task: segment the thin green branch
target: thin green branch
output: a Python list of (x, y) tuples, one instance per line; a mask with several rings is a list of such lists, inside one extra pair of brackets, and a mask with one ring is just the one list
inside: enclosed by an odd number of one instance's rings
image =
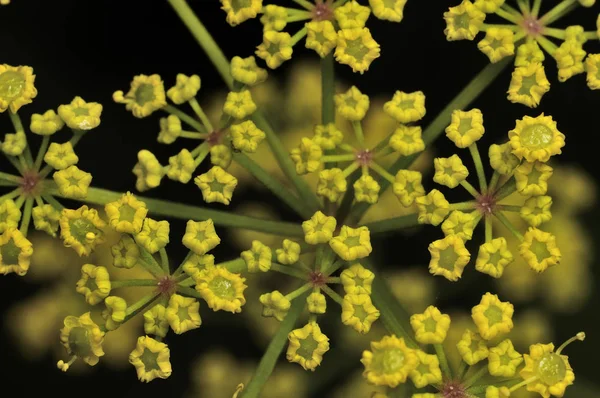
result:
[(371, 234), (390, 232), (420, 225), (418, 222), (418, 213), (412, 213), (414, 214), (405, 215), (368, 223), (364, 225), (368, 228)]

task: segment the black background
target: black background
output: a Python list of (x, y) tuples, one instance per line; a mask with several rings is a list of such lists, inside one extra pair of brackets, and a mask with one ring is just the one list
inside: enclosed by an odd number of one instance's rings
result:
[[(104, 104), (101, 125), (78, 144), (78, 153), (85, 170), (93, 174), (95, 186), (121, 191), (133, 189), (134, 177), (129, 171), (135, 162), (135, 153), (142, 148), (150, 149), (164, 160), (166, 153), (155, 140), (159, 116), (138, 120), (110, 98), (116, 89), (127, 90), (131, 79), (136, 74), (160, 74), (169, 88), (177, 73), (198, 74), (202, 79), (202, 96), (224, 87), (219, 77), (201, 50), (165, 0), (13, 0), (13, 4), (0, 8), (0, 62), (15, 65), (30, 65), (35, 69), (38, 98), (22, 110), (26, 121), (32, 112), (40, 112), (70, 101), (75, 95)], [(442, 13), (456, 2), (408, 0), (402, 24), (370, 20), (369, 27), (382, 49), (381, 55), (364, 75), (354, 74), (345, 65), (335, 65), (340, 78), (357, 85), (363, 92), (391, 97), (394, 90), (412, 91), (421, 90), (427, 95), (427, 115), (421, 124), (426, 125), (488, 61), (473, 42), (446, 42)], [(41, 387), (47, 394), (63, 394), (67, 396), (181, 396), (189, 377), (185, 369), (190, 360), (209, 347), (221, 344), (240, 356), (259, 355), (258, 349), (247, 346), (243, 330), (230, 326), (225, 331), (207, 326), (193, 333), (169, 337), (174, 373), (168, 380), (158, 380), (148, 385), (137, 382), (133, 366), (125, 373), (116, 373), (100, 365), (84, 376), (66, 375), (56, 370), (53, 360), (32, 363), (24, 360), (12, 349), (9, 337), (0, 330), (0, 366), (3, 392), (16, 391), (22, 396), (31, 396)], [(559, 161), (579, 165), (599, 179), (598, 157), (600, 93), (587, 89), (584, 75), (577, 76), (564, 83), (557, 82), (555, 62), (547, 58), (545, 65), (552, 87), (539, 108), (533, 110), (507, 101), (505, 93), (511, 77), (508, 69), (472, 104), (483, 111), (487, 130), (485, 139), (497, 141), (513, 128), (515, 119), (544, 112), (552, 115), (568, 139)], [(576, 374), (591, 380), (596, 379), (599, 348), (598, 297), (596, 291), (582, 313), (554, 318), (556, 341), (562, 341), (581, 329), (589, 333), (587, 342), (570, 346), (569, 351)], [(190, 4), (223, 48), (227, 57), (251, 55), (261, 40), (261, 26), (257, 20), (247, 22), (235, 28), (228, 26), (216, 0), (190, 0)], [(0, 310), (4, 311), (15, 302), (34, 293), (39, 286), (27, 284), (14, 275), (0, 278)], [(448, 304), (470, 307), (487, 287), (478, 279), (442, 298)], [(580, 9), (568, 16), (560, 26), (579, 24), (593, 31), (600, 6), (589, 9)], [(153, 196), (200, 204), (197, 196), (189, 196), (190, 190), (171, 185), (149, 192)], [(301, 57), (317, 57), (300, 45), (294, 49), (294, 57), (270, 76), (284, 76), (290, 65)], [(585, 217), (589, 230), (597, 243), (599, 211), (595, 210)], [(415, 256), (407, 243), (404, 254), (408, 260), (426, 262), (422, 252)], [(0, 132), (11, 132), (8, 117), (1, 117)], [(434, 144), (442, 151), (453, 151), (446, 139)], [(600, 52), (596, 41), (585, 45), (588, 52)], [(389, 244), (404, 245), (401, 239), (392, 237)], [(172, 227), (172, 237), (181, 232), (183, 227)], [(8, 165), (3, 159), (0, 166), (4, 171)], [(377, 247), (387, 250), (385, 241)], [(421, 245), (429, 241), (425, 233)]]

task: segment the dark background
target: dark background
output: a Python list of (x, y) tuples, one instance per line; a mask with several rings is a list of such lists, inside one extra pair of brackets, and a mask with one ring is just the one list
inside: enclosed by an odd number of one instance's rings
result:
[[(94, 186), (120, 191), (133, 190), (134, 177), (129, 171), (135, 162), (135, 153), (142, 148), (150, 149), (162, 160), (168, 152), (155, 141), (159, 116), (138, 120), (110, 98), (115, 89), (127, 90), (133, 75), (159, 73), (169, 88), (177, 73), (198, 74), (202, 79), (201, 97), (224, 87), (211, 64), (165, 0), (13, 0), (13, 4), (0, 8), (0, 62), (15, 65), (31, 65), (34, 69), (39, 93), (33, 104), (23, 108), (24, 120), (33, 112), (41, 112), (69, 102), (75, 95), (104, 104), (101, 125), (78, 144), (78, 153), (85, 170), (94, 175)], [(427, 96), (427, 115), (421, 125), (426, 125), (489, 60), (477, 50), (475, 42), (447, 42), (443, 33), (445, 25), (441, 15), (448, 7), (459, 2), (408, 0), (403, 23), (398, 24), (370, 19), (368, 25), (382, 49), (381, 55), (364, 75), (353, 74), (347, 66), (335, 65), (340, 78), (357, 85), (364, 93), (391, 96), (395, 90), (411, 91), (422, 90)], [(168, 338), (174, 371), (170, 378), (146, 385), (137, 381), (133, 367), (123, 373), (116, 373), (100, 364), (85, 376), (59, 373), (50, 357), (44, 362), (26, 362), (13, 349), (4, 327), (0, 333), (0, 361), (3, 391), (18, 391), (23, 396), (31, 396), (41, 387), (49, 394), (123, 397), (137, 394), (180, 397), (188, 383), (187, 362), (213, 345), (228, 346), (236, 355), (248, 357), (261, 354), (258, 349), (247, 345), (243, 329), (230, 326), (224, 330), (206, 325), (194, 332)], [(557, 82), (555, 62), (548, 58), (544, 64), (552, 86), (539, 108), (533, 110), (505, 100), (510, 76), (509, 68), (472, 105), (483, 110), (487, 132), (484, 140), (496, 141), (514, 127), (514, 120), (527, 115), (536, 116), (541, 112), (550, 113), (568, 139), (559, 161), (581, 166), (599, 181), (597, 136), (600, 132), (598, 117), (600, 94), (587, 89), (584, 75), (579, 75), (564, 83)], [(569, 347), (569, 354), (577, 375), (593, 380), (597, 377), (597, 357), (600, 350), (598, 316), (598, 295), (596, 291), (581, 313), (554, 318), (556, 342), (561, 342), (581, 329), (589, 333), (587, 342)], [(251, 55), (261, 40), (261, 25), (256, 19), (234, 28), (229, 26), (217, 0), (189, 0), (191, 5), (222, 47), (227, 57)], [(40, 287), (23, 282), (13, 274), (0, 279), (0, 312), (33, 293)], [(480, 280), (472, 280), (449, 294), (441, 295), (442, 304), (470, 307), (487, 288)], [(564, 20), (564, 25), (579, 24), (593, 31), (600, 6), (589, 9), (579, 9)], [(164, 184), (147, 195), (196, 203), (187, 189)], [(316, 57), (314, 52), (304, 49), (302, 41), (294, 50), (294, 57), (270, 76), (285, 76), (290, 64), (302, 57)], [(597, 209), (585, 216), (589, 230), (597, 242), (599, 213)], [(406, 249), (407, 263), (415, 261), (426, 263), (427, 259)], [(1, 117), (0, 132), (11, 132), (8, 117)], [(442, 151), (453, 151), (446, 139), (434, 144)], [(599, 52), (596, 40), (585, 45), (588, 52)], [(171, 234), (178, 237), (183, 227), (174, 226)], [(292, 33), (298, 24), (292, 24), (286, 29)], [(431, 240), (425, 233), (421, 245)], [(0, 168), (7, 169), (7, 163), (2, 159)]]

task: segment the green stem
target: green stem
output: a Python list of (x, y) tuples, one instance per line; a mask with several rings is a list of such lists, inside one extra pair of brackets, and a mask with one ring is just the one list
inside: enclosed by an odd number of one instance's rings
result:
[(192, 297), (197, 299), (202, 300), (203, 298), (198, 291), (197, 292), (194, 288), (183, 286), (179, 285), (177, 285), (177, 292), (180, 293), (185, 296)]
[(247, 266), (245, 262), (242, 258), (238, 258), (236, 259), (228, 261), (217, 264), (215, 265), (220, 266), (221, 266), (225, 268), (229, 271), (233, 273), (240, 273), (246, 270), (247, 270)]
[(500, 212), (495, 212), (494, 214), (501, 222), (519, 241), (523, 241), (523, 236), (510, 221), (505, 215)]
[(496, 199), (496, 203), (512, 194), (516, 189), (516, 181), (514, 177), (513, 177), (508, 180), (498, 189), (496, 195), (495, 193)]
[(21, 194), (21, 188), (19, 187), (8, 193), (1, 196), (0, 197), (0, 203), (4, 203), (5, 200), (13, 199)]
[(307, 208), (305, 203), (293, 194), (288, 188), (283, 185), (271, 174), (266, 171), (259, 165), (246, 155), (242, 153), (234, 153), (233, 159), (241, 166), (248, 171), (277, 197), (282, 200), (291, 208), (305, 219), (310, 218), (314, 213), (308, 208)]
[(523, 207), (524, 206), (512, 205), (506, 205), (500, 204), (495, 207), (499, 210), (504, 211), (515, 212), (520, 213), (520, 212)]
[(38, 151), (34, 165), (34, 170), (39, 171), (45, 154), (49, 145), (50, 140), (50, 136), (46, 135), (44, 136), (43, 136), (41, 145)]
[(335, 155), (328, 155), (322, 156), (321, 161), (325, 163), (342, 162), (348, 161), (352, 161), (356, 158), (354, 154), (337, 154)]
[(488, 192), (488, 193), (493, 194), (495, 194), (496, 188), (498, 183), (500, 179), (500, 174), (496, 171), (495, 170), (490, 181)]
[(463, 380), (469, 370), (469, 366), (465, 361), (461, 359), (458, 371), (457, 372), (457, 380)]
[(474, 375), (462, 383), (462, 384), (465, 388), (469, 388), (471, 386), (478, 380), (487, 373), (488, 373), (488, 367), (487, 365), (483, 365)]
[(32, 210), (34, 202), (34, 198), (32, 197), (27, 197), (21, 221), (20, 232), (25, 236), (27, 236), (27, 234), (29, 226), (31, 220)]
[(437, 356), (438, 357), (441, 369), (444, 375), (447, 380), (451, 380), (453, 379), (451, 370), (448, 363), (444, 350), (443, 345), (441, 344), (434, 344), (434, 348)]
[(161, 260), (161, 265), (162, 269), (166, 275), (169, 275), (170, 273), (169, 261), (167, 253), (165, 249), (161, 248), (159, 251), (160, 256)]
[(482, 162), (480, 154), (477, 147), (476, 143), (474, 143), (468, 147), (473, 159), (475, 165), (476, 171), (477, 176), (479, 180), (480, 189), (482, 193), (487, 193), (487, 185), (485, 173)]
[(288, 340), (288, 335), (293, 329), (295, 324), (299, 318), (305, 306), (305, 299), (309, 292), (300, 297), (302, 298), (295, 299), (292, 303), (289, 311), (284, 319), (280, 324), (279, 329), (272, 339), (262, 357), (259, 364), (250, 381), (241, 393), (240, 398), (258, 398), (264, 385), (274, 369), (276, 363)]
[(291, 0), (294, 2), (310, 11), (311, 10), (314, 8), (314, 3), (313, 5), (310, 1), (304, 0)]
[(356, 138), (358, 142), (361, 147), (364, 147), (364, 135), (362, 127), (361, 121), (352, 121), (352, 125)]
[(168, 104), (162, 109), (170, 114), (177, 116), (179, 119), (200, 132), (205, 133), (207, 132), (202, 124), (184, 112), (172, 105)]
[(25, 133), (20, 117), (18, 113), (14, 113), (9, 109), (8, 113), (14, 128), (17, 133), (21, 132), (25, 135), (25, 139), (26, 143), (24, 151), (24, 156), (28, 166), (32, 167), (34, 163), (29, 144), (27, 141)]
[(51, 195), (47, 195), (43, 194), (41, 195), (43, 199), (43, 200), (49, 204), (53, 207), (60, 212), (61, 211), (64, 209), (64, 206), (59, 202)]
[(321, 59), (321, 74), (322, 118), (322, 124), (335, 123), (335, 105), (334, 101), (335, 89), (335, 74), (333, 52), (332, 50), (326, 57)]
[(490, 216), (486, 216), (485, 219), (485, 242), (488, 243), (493, 239), (493, 237), (492, 220)]
[(451, 204), (450, 203), (449, 209), (452, 210), (471, 210), (476, 208), (477, 206), (477, 202), (475, 201), (468, 201), (466, 202), (462, 202)]
[[(452, 112), (457, 109), (464, 109), (482, 93), (507, 66), (511, 64), (513, 57), (507, 57), (497, 63), (489, 64), (468, 83), (463, 89), (437, 116), (428, 126), (422, 134), (422, 139), (428, 147), (444, 130), (449, 123), (451, 119)], [(394, 175), (401, 169), (408, 169), (418, 156), (418, 153), (413, 155), (399, 158), (390, 168), (389, 172)], [(370, 205), (364, 202), (356, 205), (350, 212), (350, 216), (355, 222), (359, 221), (366, 212)], [(379, 179), (380, 191), (380, 197), (388, 189), (390, 185), (387, 181)], [(341, 223), (345, 219), (339, 219)]]
[[(188, 219), (201, 220), (212, 219), (215, 224), (219, 225), (251, 230), (284, 236), (295, 237), (303, 237), (304, 233), (301, 226), (295, 223), (273, 221), (238, 215), (227, 212), (162, 200), (137, 196), (137, 198), (145, 203), (150, 213), (167, 217), (171, 217), (181, 219)], [(92, 187), (88, 189), (88, 195), (85, 200), (86, 203), (102, 205), (121, 199), (122, 193)]]
[(0, 179), (7, 180), (5, 181), (13, 182), (17, 184), (19, 184), (22, 182), (22, 178), (21, 177), (6, 173), (2, 172), (0, 172)]
[(369, 230), (370, 234), (382, 233), (395, 231), (420, 225), (418, 222), (418, 213), (412, 213), (414, 214), (405, 215), (386, 219), (365, 224), (365, 225)]
[(274, 271), (278, 272), (304, 280), (308, 280), (308, 275), (305, 273), (294, 268), (288, 267), (289, 266), (284, 266), (276, 263), (272, 263), (271, 266), (271, 270)]
[(290, 302), (302, 295), (306, 292), (312, 289), (312, 284), (310, 283), (306, 283), (297, 289), (285, 295), (285, 298), (289, 300)]
[(520, 10), (523, 15), (528, 15), (530, 12), (530, 6), (529, 8), (528, 0), (517, 0), (518, 5)]
[(140, 255), (141, 265), (150, 273), (156, 278), (158, 279), (162, 278), (165, 274), (161, 267), (150, 253), (138, 244)]
[(343, 304), (343, 300), (341, 296), (328, 286), (324, 285), (320, 287), (323, 291), (325, 293), (332, 299), (341, 306)]
[(565, 30), (561, 29), (546, 27), (543, 30), (543, 35), (548, 36), (556, 38), (560, 40), (565, 40), (566, 36), (566, 34)]
[(464, 180), (460, 182), (460, 185), (471, 194), (474, 198), (478, 198), (480, 195), (479, 193), (468, 181)]
[(156, 300), (161, 297), (161, 294), (153, 293), (145, 296), (131, 306), (127, 308), (125, 318), (122, 323), (124, 323), (142, 311), (148, 306)]
[(512, 13), (505, 10), (501, 8), (498, 8), (495, 13), (499, 16), (510, 22), (511, 22), (517, 25), (520, 23), (519, 18)]
[(296, 45), (307, 33), (307, 27), (305, 26), (302, 28), (291, 37), (290, 44), (292, 46)]
[(23, 174), (26, 169), (26, 167), (20, 164), (16, 157), (14, 156), (9, 155), (5, 155), (5, 156), (17, 171), (21, 174)]
[(538, 17), (542, 1), (543, 0), (534, 0), (533, 7), (532, 5), (531, 15), (535, 18), (537, 18)]
[(199, 104), (195, 98), (189, 99), (189, 103), (192, 108), (198, 117), (199, 117), (207, 131), (211, 132), (214, 131), (213, 125), (211, 123), (209, 119), (202, 109)]
[(539, 23), (543, 25), (548, 25), (564, 16), (565, 15), (578, 5), (578, 0), (564, 0), (544, 15), (539, 19)]
[(127, 279), (121, 280), (111, 281), (111, 289), (123, 288), (126, 287), (156, 287), (158, 282), (154, 279)]

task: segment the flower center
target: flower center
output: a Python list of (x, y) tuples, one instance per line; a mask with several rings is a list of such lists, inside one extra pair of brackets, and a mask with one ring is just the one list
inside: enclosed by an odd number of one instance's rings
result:
[(158, 355), (160, 354), (153, 352), (147, 348), (145, 348), (144, 351), (140, 357), (140, 359), (144, 365), (145, 371), (149, 372), (153, 370), (160, 370), (160, 368), (158, 364)]
[(26, 84), (26, 80), (22, 73), (14, 71), (6, 71), (0, 75), (0, 96), (6, 100), (11, 101), (19, 97), (21, 94)]
[(0, 247), (0, 264), (7, 265), (16, 265), (19, 263), (18, 259), (20, 252), (21, 254), (21, 249), (15, 244), (14, 239), (11, 238), (8, 242)]
[(37, 196), (40, 192), (40, 186), (38, 186), (38, 182), (41, 180), (38, 173), (34, 171), (27, 171), (23, 173), (22, 180), (20, 186), (22, 190), (24, 195), (29, 196)]
[(143, 106), (145, 103), (153, 101), (155, 98), (154, 91), (154, 87), (150, 84), (141, 84), (137, 89), (135, 93), (135, 102), (141, 106)]
[(213, 293), (218, 297), (230, 300), (235, 298), (235, 289), (232, 284), (231, 281), (226, 278), (221, 276), (217, 276), (208, 283), (208, 286)]
[(222, 135), (223, 132), (219, 130), (215, 130), (210, 133), (206, 139), (210, 147), (217, 145), (221, 143)]
[(544, 29), (544, 25), (536, 18), (532, 16), (526, 16), (522, 22), (522, 26), (528, 36), (535, 37), (540, 35)]
[(347, 40), (347, 47), (346, 52), (353, 57), (358, 61), (362, 61), (369, 51), (369, 49), (365, 46), (363, 42), (362, 37), (360, 37), (354, 40)]
[(324, 2), (321, 0), (317, 0), (316, 4), (312, 11), (312, 17), (313, 21), (319, 21), (328, 20), (332, 19), (333, 15), (333, 9), (331, 6), (332, 4), (330, 0)]
[(70, 332), (68, 338), (68, 344), (70, 351), (74, 354), (79, 357), (86, 357), (93, 353), (92, 352), (88, 337), (88, 330), (84, 327), (79, 326), (73, 328)]
[(489, 194), (485, 194), (480, 196), (476, 199), (477, 203), (476, 208), (484, 215), (492, 215), (494, 211), (496, 203), (496, 199), (493, 195)]
[(368, 166), (371, 162), (373, 158), (373, 154), (367, 149), (366, 149), (356, 152), (355, 157), (357, 162), (362, 166)]
[(520, 136), (520, 140), (522, 145), (531, 149), (537, 149), (546, 147), (552, 140), (553, 134), (551, 130), (547, 127), (543, 125), (539, 124), (535, 124), (524, 128)]
[(488, 309), (485, 310), (484, 314), (487, 319), (488, 319), (489, 325), (490, 327), (494, 325), (502, 322), (503, 317), (503, 313), (502, 309), (495, 305), (491, 305)]
[(441, 391), (442, 397), (447, 398), (464, 398), (468, 396), (463, 386), (456, 381), (448, 381), (443, 387)]
[(318, 348), (318, 343), (313, 336), (312, 332), (307, 338), (300, 341), (300, 346), (297, 351), (297, 354), (307, 360), (311, 360), (314, 352)]
[(567, 369), (564, 360), (558, 354), (551, 352), (553, 353), (546, 353), (539, 361), (537, 365), (537, 370), (536, 374), (541, 381), (549, 386), (556, 384), (563, 380), (566, 376)]
[(397, 348), (393, 349), (387, 349), (383, 351), (378, 351), (374, 353), (373, 360), (373, 364), (374, 368), (381, 373), (388, 374), (392, 374), (396, 372), (404, 366), (405, 358), (405, 353), (400, 349)]
[(314, 271), (309, 274), (309, 280), (312, 285), (316, 287), (322, 286), (326, 284), (325, 279), (327, 278), (326, 277), (322, 272), (318, 271)]
[(175, 280), (173, 280), (170, 276), (166, 275), (162, 277), (158, 280), (157, 287), (158, 292), (166, 296), (170, 296), (175, 292), (176, 288), (177, 285)]

